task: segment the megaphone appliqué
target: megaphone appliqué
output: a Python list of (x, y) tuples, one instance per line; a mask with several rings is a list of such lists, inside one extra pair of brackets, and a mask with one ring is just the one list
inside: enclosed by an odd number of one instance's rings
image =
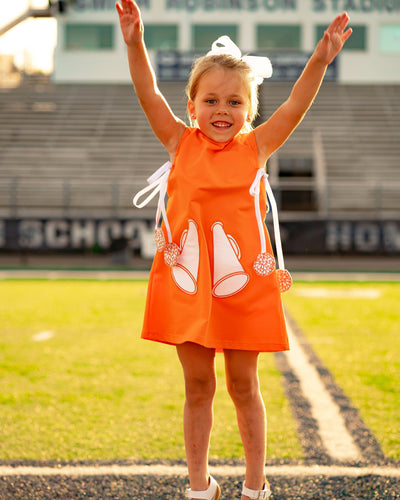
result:
[(240, 250), (238, 245), (232, 236), (225, 233), (221, 222), (215, 222), (212, 227), (213, 237), (214, 259), (213, 287), (212, 292), (214, 296), (220, 298), (232, 296), (242, 290), (249, 283), (249, 276), (244, 270), (240, 262)]
[(195, 294), (197, 291), (197, 284), (199, 264), (199, 246), (197, 224), (192, 220), (188, 220), (188, 229), (183, 232), (181, 238), (180, 252), (177, 258), (176, 264), (171, 267), (171, 271), (173, 279), (177, 286), (183, 291), (189, 294)]

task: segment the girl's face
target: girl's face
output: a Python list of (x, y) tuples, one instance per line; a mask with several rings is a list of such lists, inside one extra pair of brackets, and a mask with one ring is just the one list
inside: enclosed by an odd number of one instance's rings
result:
[(210, 71), (201, 77), (196, 94), (195, 99), (188, 102), (188, 107), (189, 113), (192, 119), (196, 119), (200, 130), (209, 138), (217, 142), (226, 142), (230, 140), (240, 132), (246, 120), (249, 120), (249, 99), (248, 92), (242, 78), (235, 71), (218, 68)]

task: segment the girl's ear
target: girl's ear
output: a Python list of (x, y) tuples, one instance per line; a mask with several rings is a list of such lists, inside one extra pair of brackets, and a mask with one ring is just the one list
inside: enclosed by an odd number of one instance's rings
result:
[(188, 103), (187, 108), (188, 106), (188, 112), (191, 119), (196, 119), (195, 108), (194, 104), (192, 100), (189, 100)]

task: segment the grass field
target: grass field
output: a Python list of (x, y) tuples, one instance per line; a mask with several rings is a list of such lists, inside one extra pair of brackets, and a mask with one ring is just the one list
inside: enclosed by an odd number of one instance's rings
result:
[[(183, 383), (180, 366), (173, 347), (139, 340), (147, 282), (57, 281), (0, 281), (0, 455), (0, 459), (55, 459), (64, 460), (133, 458), (154, 459), (177, 459), (185, 457), (182, 427)], [(273, 356), (266, 353), (260, 361), (260, 378), (268, 410), (269, 458), (302, 458), (302, 451), (297, 439), (296, 426), (282, 388), (280, 375), (275, 368)], [(222, 355), (217, 355), (219, 382), (215, 405), (215, 423), (211, 451), (212, 458), (237, 458), (243, 455), (233, 407), (224, 387)]]
[[(64, 460), (132, 458), (155, 459), (179, 459), (185, 456), (181, 419), (183, 402), (183, 384), (180, 367), (173, 347), (139, 340), (147, 282), (9, 280), (0, 282), (0, 459), (55, 459)], [(319, 355), (335, 376), (337, 381), (360, 410), (365, 421), (380, 441), (387, 456), (400, 459), (399, 389), (400, 355), (399, 314), (400, 284), (369, 283), (365, 284), (299, 283), (284, 298), (285, 306), (300, 324)], [(281, 377), (275, 368), (273, 356), (266, 353), (260, 360), (260, 378), (268, 411), (268, 457), (273, 458), (303, 458), (289, 404), (284, 395)], [(211, 452), (212, 458), (237, 458), (243, 456), (232, 403), (225, 392), (222, 355), (217, 355), (219, 383), (215, 404), (215, 424)]]
[(337, 382), (360, 411), (363, 419), (378, 439), (386, 456), (395, 459), (400, 459), (400, 309), (400, 283), (327, 283), (311, 284), (303, 283), (295, 284), (291, 292), (285, 295), (285, 304), (303, 330), (319, 356), (334, 375)]

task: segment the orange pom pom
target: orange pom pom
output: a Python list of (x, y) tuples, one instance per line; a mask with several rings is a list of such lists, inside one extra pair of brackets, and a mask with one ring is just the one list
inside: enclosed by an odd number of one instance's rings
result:
[(164, 251), (164, 260), (167, 265), (171, 267), (175, 266), (177, 263), (178, 258), (181, 252), (180, 248), (179, 247), (176, 243), (172, 242), (167, 244)]
[(293, 280), (289, 272), (285, 269), (278, 269), (277, 272), (277, 276), (280, 292), (283, 293), (287, 291), (291, 288)]
[(155, 239), (156, 247), (158, 252), (162, 252), (164, 249), (166, 245), (166, 243), (164, 233), (162, 229), (161, 228), (157, 228), (156, 230), (155, 228)]
[(271, 274), (275, 269), (275, 261), (272, 255), (265, 253), (260, 253), (257, 257), (253, 264), (253, 267), (256, 273), (260, 276), (266, 276)]

